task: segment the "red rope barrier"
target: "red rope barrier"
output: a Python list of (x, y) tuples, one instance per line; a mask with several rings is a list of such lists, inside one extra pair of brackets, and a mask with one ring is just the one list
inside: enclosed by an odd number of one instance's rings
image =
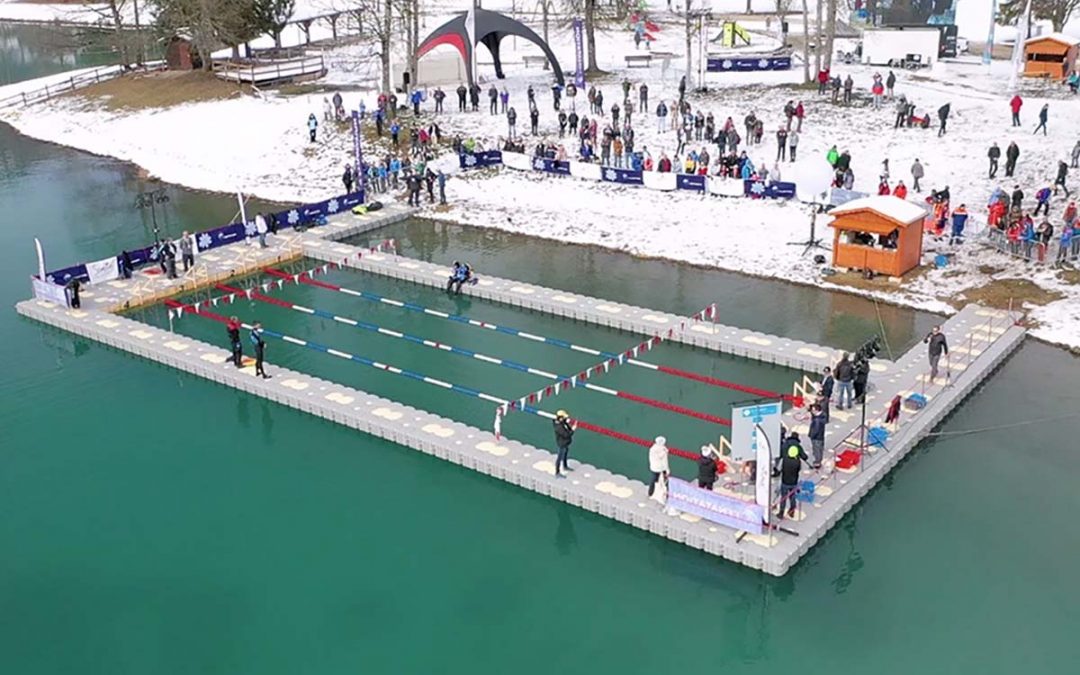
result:
[(645, 404), (650, 406), (669, 411), (725, 426), (731, 426), (731, 422), (729, 419), (694, 410), (673, 404), (643, 397), (622, 391), (618, 391), (616, 396), (632, 401)]
[(780, 398), (784, 400), (794, 402), (797, 397), (789, 395), (722, 380), (712, 377), (689, 372), (663, 365), (659, 365), (657, 369), (664, 373), (720, 387), (743, 392), (765, 398)]

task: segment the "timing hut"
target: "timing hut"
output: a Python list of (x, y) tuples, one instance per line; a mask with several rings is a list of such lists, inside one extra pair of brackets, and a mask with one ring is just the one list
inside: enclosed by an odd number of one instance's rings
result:
[(869, 271), (898, 278), (917, 266), (920, 260), (925, 210), (919, 205), (891, 195), (865, 197), (848, 202), (833, 209), (830, 213), (835, 219), (829, 224), (834, 230), (833, 267)]
[(1052, 33), (1047, 35), (1034, 37), (1025, 41), (1025, 56), (1024, 75), (1030, 77), (1047, 77), (1060, 80), (1065, 78), (1075, 69), (1080, 41), (1070, 36), (1059, 33)]

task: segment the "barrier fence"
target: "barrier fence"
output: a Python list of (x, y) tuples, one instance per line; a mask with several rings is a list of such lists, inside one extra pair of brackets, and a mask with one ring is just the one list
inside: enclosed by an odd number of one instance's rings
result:
[[(364, 202), (364, 193), (360, 191), (333, 197), (321, 202), (300, 205), (269, 215), (268, 225), (279, 230), (306, 226), (334, 214), (346, 211)], [(246, 222), (236, 222), (216, 228), (194, 233), (193, 237), (198, 251), (202, 252), (257, 235), (253, 219)], [(85, 282), (90, 280), (88, 267), (111, 260), (107, 257), (101, 261), (86, 262), (47, 272), (45, 282), (63, 286), (74, 280)], [(127, 251), (133, 265), (136, 269), (152, 261), (151, 254), (153, 246)], [(122, 254), (118, 253), (111, 258), (117, 262)]]
[(137, 68), (131, 67), (126, 69), (120, 65), (99, 67), (85, 73), (73, 75), (64, 80), (58, 80), (37, 89), (22, 92), (0, 99), (0, 109), (17, 105), (26, 106), (45, 101), (62, 94), (70, 93), (87, 86), (116, 78), (128, 72), (148, 72), (165, 69), (165, 62), (154, 62)]
[(466, 170), (502, 166), (518, 170), (540, 172), (624, 185), (633, 185), (663, 191), (687, 191), (734, 197), (747, 197), (757, 199), (790, 199), (796, 197), (796, 184), (792, 182), (730, 179), (707, 175), (637, 170), (578, 161), (558, 160), (499, 150), (474, 151), (459, 154), (459, 167)]

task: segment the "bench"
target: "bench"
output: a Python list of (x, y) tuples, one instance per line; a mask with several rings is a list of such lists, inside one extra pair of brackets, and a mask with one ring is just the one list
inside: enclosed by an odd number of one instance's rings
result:
[(647, 68), (651, 66), (652, 54), (634, 54), (625, 56), (625, 60), (627, 68), (642, 67)]
[(531, 64), (534, 64), (543, 67), (547, 62), (547, 57), (542, 55), (523, 55), (524, 67), (529, 68)]

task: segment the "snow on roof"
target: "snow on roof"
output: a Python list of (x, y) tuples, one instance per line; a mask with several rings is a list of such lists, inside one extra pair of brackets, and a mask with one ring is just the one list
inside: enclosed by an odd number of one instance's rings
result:
[(1080, 39), (1058, 32), (1054, 32), (1048, 34), (1035, 36), (1025, 40), (1025, 44), (1029, 44), (1035, 42), (1045, 40), (1051, 40), (1071, 46), (1080, 44)]
[(853, 200), (831, 209), (829, 213), (834, 216), (868, 210), (872, 211), (899, 223), (908, 224), (922, 220), (926, 214), (925, 209), (918, 204), (891, 195), (881, 196), (876, 195)]

